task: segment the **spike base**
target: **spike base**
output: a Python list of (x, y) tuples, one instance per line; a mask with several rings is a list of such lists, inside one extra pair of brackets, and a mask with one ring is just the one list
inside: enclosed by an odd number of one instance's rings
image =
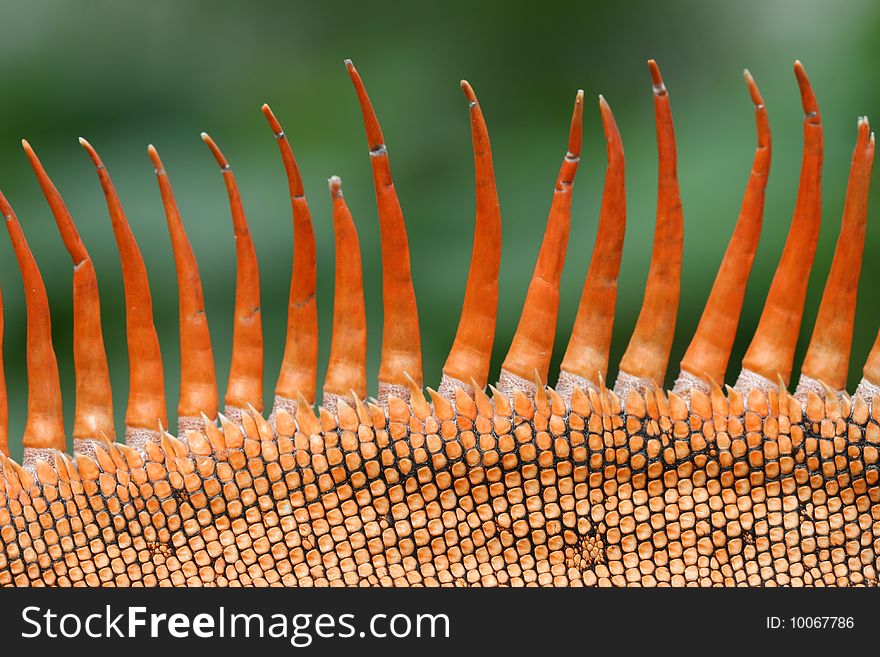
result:
[[(283, 411), (288, 413), (291, 417), (295, 417), (298, 404), (296, 400), (277, 395), (274, 398), (272, 410), (268, 419), (269, 424), (274, 428), (276, 425), (276, 420), (278, 412)], [(235, 422), (240, 424), (240, 417), (235, 419), (227, 414), (227, 417)]]
[(734, 386), (735, 390), (742, 395), (746, 401), (752, 389), (757, 389), (765, 393), (772, 391), (777, 391), (779, 387), (778, 383), (774, 382), (767, 378), (751, 370), (744, 368), (740, 373)]
[(195, 431), (203, 433), (205, 428), (204, 423), (201, 417), (191, 416), (180, 416), (178, 419), (178, 436), (181, 440), (185, 440), (186, 433), (190, 431)]
[[(322, 402), (321, 406), (327, 411), (332, 414), (337, 414), (340, 402), (343, 402), (354, 409), (357, 401), (353, 395), (341, 395), (330, 392), (325, 389), (322, 396)], [(293, 411), (289, 411), (292, 415), (293, 415)]]
[(536, 386), (534, 381), (530, 381), (524, 378), (510, 372), (502, 368), (499, 377), (497, 386), (498, 390), (508, 398), (512, 399), (515, 392), (519, 391), (523, 393), (530, 399), (534, 400), (536, 392)]
[(437, 392), (446, 399), (450, 401), (454, 404), (456, 389), (463, 389), (471, 398), (474, 394), (473, 386), (447, 374), (443, 373)]
[(380, 380), (378, 386), (378, 402), (380, 406), (387, 409), (388, 405), (388, 401), (390, 397), (397, 397), (405, 401), (409, 401), (411, 396), (410, 389), (406, 386), (384, 382)]
[(45, 461), (51, 464), (54, 464), (56, 456), (62, 453), (54, 448), (33, 448), (25, 447), (23, 452), (22, 467), (32, 472), (38, 461)]
[(85, 456), (94, 459), (95, 457), (96, 448), (100, 447), (106, 450), (108, 446), (104, 441), (93, 439), (74, 439), (73, 444), (73, 448), (75, 457)]
[(578, 375), (568, 372), (564, 370), (560, 370), (560, 374), (556, 386), (556, 392), (566, 401), (570, 401), (576, 389), (579, 389), (583, 391), (598, 390), (598, 387), (591, 381)]
[(127, 445), (133, 449), (143, 452), (145, 444), (149, 442), (156, 444), (160, 444), (161, 440), (161, 433), (157, 430), (151, 430), (139, 427), (127, 427), (125, 431), (125, 441)]
[[(822, 382), (805, 374), (801, 373), (794, 395), (801, 403), (805, 404), (809, 393), (812, 392), (823, 398), (826, 396), (826, 389)], [(841, 391), (837, 391), (838, 399), (841, 395)]]
[(857, 387), (855, 394), (860, 397), (870, 406), (872, 405), (873, 398), (880, 396), (880, 387), (863, 377)]
[(614, 385), (613, 391), (620, 400), (623, 406), (629, 394), (633, 390), (644, 396), (646, 393), (654, 388), (654, 381), (643, 377), (638, 377), (621, 370), (619, 373)]
[(682, 369), (674, 384), (672, 391), (675, 394), (689, 399), (691, 390), (698, 390), (708, 395), (710, 392), (710, 387), (707, 382), (693, 374)]

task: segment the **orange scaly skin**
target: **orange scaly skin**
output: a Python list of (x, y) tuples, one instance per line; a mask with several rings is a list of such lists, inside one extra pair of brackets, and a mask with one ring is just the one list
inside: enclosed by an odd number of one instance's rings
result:
[[(182, 343), (190, 346), (181, 403), (200, 423), (148, 439), (129, 435), (129, 444), (95, 442), (73, 459), (64, 453), (60, 395), (42, 280), (5, 196), (0, 200), (28, 290), (28, 378), (32, 382), (23, 466), (7, 457), (4, 386), (0, 394), (0, 586), (254, 585), (315, 586), (686, 586), (877, 586), (880, 551), (880, 347), (875, 347), (855, 396), (836, 392), (848, 359), (855, 294), (835, 295), (855, 279), (841, 262), (861, 255), (874, 144), (866, 119), (860, 120), (842, 227), (822, 312), (838, 321), (812, 335), (808, 378), (820, 377), (824, 396), (799, 386), (797, 393), (740, 378), (746, 392), (721, 387), (741, 309), (745, 282), (758, 237), (769, 158), (769, 127), (755, 82), (746, 77), (758, 112), (759, 146), (739, 223), (684, 367), (694, 385), (668, 394), (661, 388), (676, 312), (661, 300), (678, 298), (681, 226), (668, 95), (651, 61), (660, 145), (660, 193), (655, 252), (673, 259), (652, 266), (643, 308), (624, 372), (640, 382), (620, 397), (604, 385), (625, 217), (622, 143), (607, 104), (600, 100), (608, 148), (608, 176), (594, 257), (609, 260), (592, 264), (557, 392), (544, 385), (559, 299), (557, 283), (566, 249), (573, 177), (580, 151), (582, 96), (578, 95), (566, 159), (515, 345), (491, 399), (482, 386), (493, 337), (483, 333), (494, 321), (500, 224), (487, 132), (472, 88), (462, 83), (471, 111), (478, 190), (478, 227), (462, 322), (449, 372), (458, 382), (422, 393), (418, 326), (408, 260), (383, 258), (386, 314), (381, 403), (367, 402), (365, 313), (358, 238), (337, 177), (329, 179), (337, 254), (333, 341), (322, 407), (316, 416), (309, 397), (314, 327), (307, 309), (291, 324), (304, 330), (303, 349), (293, 348), (297, 386), (275, 392), (296, 397), (264, 420), (246, 344), (232, 354), (250, 394), (234, 415), (215, 418), (217, 399), (199, 277), (158, 153), (151, 149), (172, 236), (180, 287)], [(86, 143), (98, 167), (123, 255), (129, 315), (151, 321), (129, 329), (132, 380), (143, 385), (129, 406), (148, 428), (164, 416), (164, 399), (135, 375), (160, 366), (143, 263), (105, 169)], [(408, 244), (380, 132), (360, 78), (348, 63), (366, 117), (385, 248)], [(291, 298), (309, 297), (311, 261), (303, 193), (292, 152), (282, 146), (297, 225), (307, 242), (296, 254), (307, 280), (293, 283)], [(795, 224), (815, 221), (821, 141), (807, 111), (808, 148)], [(815, 246), (813, 236), (789, 239), (776, 281), (790, 288), (796, 270), (810, 267)], [(790, 334), (752, 343), (783, 380)], [(238, 261), (247, 268), (239, 292), (255, 304), (256, 257), (245, 248)], [(231, 175), (224, 167), (238, 237), (246, 228)], [(799, 316), (798, 302), (771, 291), (767, 307)], [(816, 104), (802, 68), (796, 65), (806, 108)], [(77, 418), (94, 402), (77, 388)], [(479, 290), (487, 290), (486, 308), (478, 306)], [(99, 362), (104, 346), (86, 352)], [(64, 207), (53, 186), (53, 209)], [(283, 132), (265, 107), (275, 134)], [(208, 138), (222, 169), (226, 161)]]

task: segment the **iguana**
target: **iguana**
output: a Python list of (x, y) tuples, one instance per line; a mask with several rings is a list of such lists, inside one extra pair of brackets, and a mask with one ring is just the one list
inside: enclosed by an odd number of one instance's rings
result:
[(476, 179), (476, 230), (461, 319), (438, 389), (423, 393), (419, 326), (406, 231), (379, 122), (356, 67), (345, 61), (363, 113), (380, 219), (384, 321), (377, 399), (367, 399), (365, 310), (359, 240), (337, 176), (329, 179), (336, 250), (332, 344), (322, 403), (316, 415), (317, 330), (315, 240), (302, 181), (289, 139), (268, 105), (262, 108), (280, 148), (293, 206), (294, 252), (286, 347), (270, 416), (263, 417), (263, 357), (258, 263), (233, 171), (211, 136), (202, 135), (220, 167), (231, 207), (237, 258), (233, 353), (224, 411), (220, 414), (212, 351), (199, 272), (163, 163), (150, 145), (173, 247), (179, 292), (181, 380), (177, 436), (168, 433), (162, 364), (146, 269), (107, 169), (93, 146), (81, 139), (103, 187), (122, 264), (131, 380), (124, 443), (116, 443), (95, 269), (63, 200), (28, 142), (22, 142), (73, 261), (76, 392), (73, 456), (66, 454), (59, 377), (52, 346), (47, 293), (15, 214), (2, 194), (0, 203), (23, 278), (27, 301), (28, 404), (22, 465), (8, 457), (5, 385), (0, 408), (0, 585), (117, 586), (163, 585), (467, 586), (526, 585), (877, 586), (879, 545), (880, 341), (875, 343), (854, 396), (845, 392), (875, 142), (867, 118), (860, 118), (839, 239), (796, 392), (787, 391), (819, 230), (823, 135), (817, 100), (801, 63), (794, 63), (805, 116), (803, 162), (791, 229), (736, 386), (722, 388), (760, 232), (772, 148), (767, 112), (755, 80), (744, 72), (757, 121), (757, 147), (738, 222), (672, 392), (663, 390), (679, 303), (683, 224), (669, 94), (655, 62), (650, 61), (658, 144), (659, 180), (656, 229), (643, 306), (612, 390), (605, 384), (626, 215), (623, 146), (609, 104), (599, 96), (608, 159), (596, 244), (556, 388), (547, 387), (569, 228), (573, 185), (581, 154), (583, 91), (576, 96), (567, 149), (554, 189), (548, 222), (517, 329), (491, 397), (486, 393), (495, 331), (502, 226), (487, 128), (473, 87), (460, 83), (469, 104)]

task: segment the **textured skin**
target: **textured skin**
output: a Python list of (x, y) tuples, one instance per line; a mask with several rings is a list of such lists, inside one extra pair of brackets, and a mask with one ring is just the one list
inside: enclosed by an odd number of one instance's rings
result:
[(55, 464), (37, 463), (36, 478), (10, 460), (0, 460), (0, 584), (5, 585), (579, 585), (805, 585), (876, 586), (880, 540), (880, 492), (878, 470), (880, 419), (860, 397), (823, 400), (811, 393), (804, 407), (788, 394), (752, 392), (747, 401), (731, 390), (729, 399), (716, 388), (709, 396), (693, 390), (689, 406), (676, 394), (629, 395), (625, 413), (611, 391), (575, 392), (569, 407), (553, 390), (540, 390), (533, 402), (518, 392), (513, 401), (457, 393), (456, 407), (435, 400), (434, 409), (417, 394), (410, 404), (392, 397), (387, 414), (377, 406), (340, 407), (338, 416), (299, 409), (296, 420), (283, 411), (277, 417), (277, 437), (261, 417), (245, 416), (242, 430), (231, 424), (188, 435), (188, 444), (168, 436), (141, 455), (121, 444), (75, 463), (59, 453)]

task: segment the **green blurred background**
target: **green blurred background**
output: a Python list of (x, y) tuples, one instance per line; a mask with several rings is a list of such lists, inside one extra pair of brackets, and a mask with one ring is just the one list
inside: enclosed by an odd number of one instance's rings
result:
[[(167, 167), (201, 268), (222, 396), (229, 362), (235, 269), (230, 215), (221, 176), (198, 132), (211, 132), (235, 168), (260, 259), (266, 351), (266, 404), (271, 398), (283, 348), (291, 257), (291, 225), (286, 186), (276, 144), (258, 108), (268, 100), (286, 128), (304, 176), (318, 240), (322, 372), (327, 362), (332, 312), (333, 238), (326, 178), (340, 174), (362, 240), (370, 338), (369, 379), (375, 382), (381, 333), (381, 301), (378, 225), (366, 144), (356, 99), (342, 62), (350, 56), (364, 76), (384, 129), (411, 242), (421, 322), (426, 384), (435, 386), (457, 325), (472, 241), (474, 193), (468, 112), (457, 82), (466, 77), (478, 92), (492, 139), (505, 232), (493, 379), (515, 329), (565, 145), (575, 89), (586, 90), (585, 153), (578, 176), (551, 383), (566, 343), (593, 245), (606, 160), (595, 95), (603, 93), (616, 113), (627, 155), (628, 224), (611, 363), (619, 361), (639, 311), (650, 254), (656, 197), (656, 150), (647, 57), (657, 58), (673, 100), (686, 231), (682, 301), (667, 385), (671, 385), (736, 219), (754, 148), (754, 112), (740, 74), (748, 66), (762, 88), (772, 123), (774, 152), (762, 238), (728, 378), (732, 381), (757, 320), (789, 225), (797, 188), (802, 128), (792, 61), (802, 59), (818, 93), (826, 135), (823, 224), (796, 367), (805, 349), (836, 240), (858, 114), (880, 115), (880, 88), (876, 83), (880, 5), (869, 0), (845, 2), (553, 2), (372, 3), (343, 0), (331, 2), (57, 2), (32, 0), (0, 4), (0, 90), (0, 185), (16, 210), (44, 275), (49, 295), (69, 432), (73, 417), (71, 264), (18, 140), (27, 136), (66, 200), (98, 270), (118, 429), (121, 435), (128, 383), (121, 270), (103, 197), (92, 166), (75, 139), (84, 135), (99, 150), (113, 177), (149, 269), (173, 426), (178, 388), (177, 298), (170, 241), (146, 145), (155, 143)], [(0, 280), (6, 304), (5, 353), (13, 456), (18, 456), (26, 409), (25, 318), (21, 280), (8, 240), (0, 236)], [(872, 301), (880, 270), (880, 202), (874, 190), (849, 384), (853, 390), (880, 323), (880, 307)]]

